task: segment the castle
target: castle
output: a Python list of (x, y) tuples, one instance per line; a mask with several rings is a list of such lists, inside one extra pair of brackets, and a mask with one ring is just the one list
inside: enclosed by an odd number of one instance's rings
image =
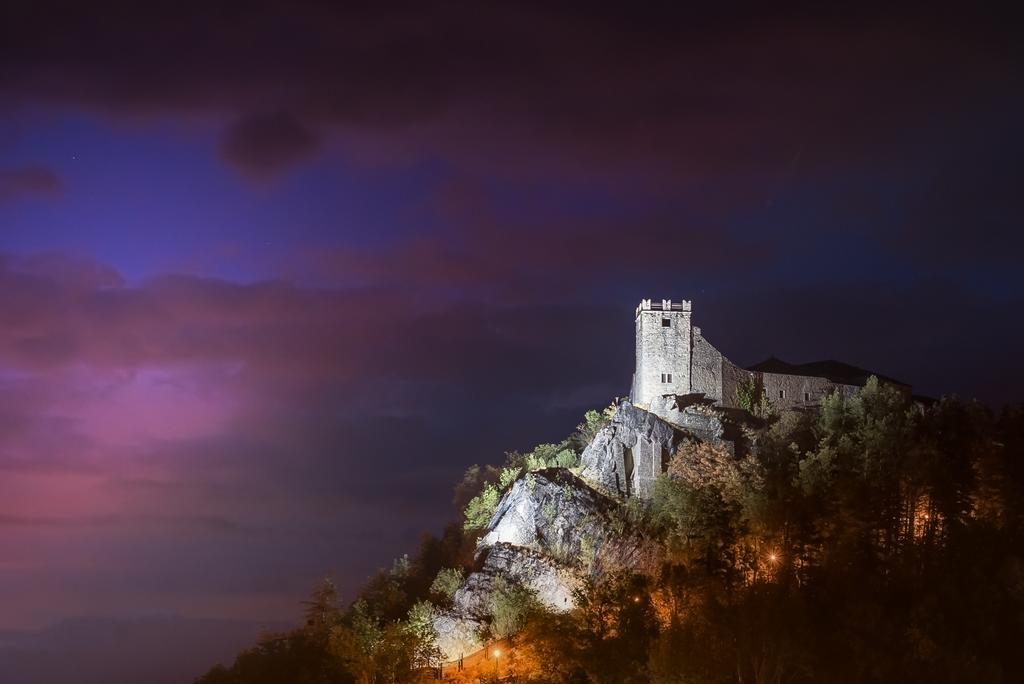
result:
[(623, 497), (650, 498), (653, 484), (684, 439), (718, 444), (733, 452), (743, 447), (742, 431), (737, 427), (749, 417), (739, 402), (740, 387), (761, 387), (773, 410), (812, 408), (833, 392), (849, 397), (862, 387), (871, 375), (910, 394), (909, 385), (841, 362), (825, 361), (795, 365), (773, 358), (745, 369), (735, 365), (704, 338), (701, 329), (693, 325), (691, 301), (645, 300), (635, 309), (636, 365), (629, 402), (621, 402), (610, 424), (601, 430), (581, 456), (581, 477), (602, 490)]
[(657, 300), (643, 299), (635, 312), (636, 364), (630, 397), (633, 404), (674, 422), (675, 413), (686, 404), (700, 398), (726, 408), (739, 408), (737, 388), (753, 381), (763, 387), (765, 396), (777, 410), (817, 406), (828, 395), (836, 391), (845, 396), (853, 395), (872, 375), (909, 393), (911, 388), (904, 383), (837, 361), (824, 361), (795, 365), (773, 358), (747, 368), (741, 368), (730, 361), (704, 337), (700, 328), (692, 324), (692, 305), (690, 301)]
[[(619, 401), (609, 421), (601, 426), (581, 454), (577, 473), (564, 468), (546, 468), (521, 474), (501, 497), (477, 546), (478, 567), (462, 583), (453, 596), (451, 608), (438, 610), (433, 620), (439, 647), (450, 661), (481, 648), (480, 631), (490, 619), (497, 579), (528, 587), (545, 608), (561, 613), (572, 609), (580, 588), (599, 575), (624, 571), (654, 575), (662, 563), (658, 547), (631, 525), (615, 525), (609, 512), (616, 501), (652, 498), (659, 477), (684, 444), (699, 441), (738, 455), (755, 449), (744, 429), (755, 419), (739, 405), (737, 389), (745, 385), (762, 386), (774, 409), (811, 407), (835, 390), (850, 396), (874, 374), (836, 361), (791, 365), (774, 358), (746, 369), (736, 366), (714, 347), (692, 323), (692, 307), (689, 301), (643, 300), (636, 310), (636, 367), (629, 401)], [(907, 386), (885, 377), (881, 380), (908, 390)]]

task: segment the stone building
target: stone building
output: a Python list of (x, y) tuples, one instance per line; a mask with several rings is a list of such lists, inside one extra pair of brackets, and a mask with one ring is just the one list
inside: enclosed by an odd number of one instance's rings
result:
[(904, 383), (837, 361), (824, 361), (795, 365), (773, 358), (747, 368), (740, 367), (730, 361), (704, 337), (700, 328), (692, 324), (692, 303), (686, 300), (676, 301), (643, 299), (636, 310), (635, 324), (636, 344), (636, 365), (630, 398), (633, 405), (655, 413), (678, 425), (682, 409), (698, 400), (703, 400), (725, 408), (737, 408), (737, 390), (741, 384), (753, 381), (761, 383), (768, 399), (778, 410), (815, 406), (835, 390), (847, 396), (859, 389), (872, 375), (909, 393), (911, 388)]

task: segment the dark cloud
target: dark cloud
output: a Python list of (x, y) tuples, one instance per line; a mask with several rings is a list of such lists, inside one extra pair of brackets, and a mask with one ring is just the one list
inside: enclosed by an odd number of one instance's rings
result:
[(246, 115), (240, 118), (227, 129), (221, 144), (221, 153), (226, 161), (246, 173), (256, 177), (265, 177), (292, 166), (313, 154), (319, 146), (319, 137), (286, 111), (267, 114)]
[(41, 196), (58, 196), (64, 191), (64, 185), (57, 173), (48, 167), (42, 166), (25, 166), (17, 169), (0, 169), (0, 203), (8, 202), (17, 199)]
[[(620, 179), (642, 171), (647, 183), (699, 183), (713, 175), (773, 173), (802, 148), (805, 165), (829, 165), (840, 159), (877, 157), (927, 120), (950, 117), (1005, 97), (1005, 83), (1019, 78), (1010, 27), (992, 13), (863, 5), (842, 11), (808, 6), (766, 9), (754, 3), (702, 11), (666, 5), (637, 12), (455, 2), (439, 7), (357, 8), (316, 3), (260, 4), (236, 10), (113, 3), (103, 8), (22, 3), (5, 8), (4, 62), (0, 88), (13, 102), (59, 102), (132, 113), (199, 111), (244, 118), (227, 129), (226, 156), (246, 168), (267, 169), (298, 158), (310, 145), (308, 125), (328, 126), (344, 148), (376, 158), (441, 155), (495, 171), (523, 169)], [(249, 118), (251, 111), (286, 111), (292, 114)]]

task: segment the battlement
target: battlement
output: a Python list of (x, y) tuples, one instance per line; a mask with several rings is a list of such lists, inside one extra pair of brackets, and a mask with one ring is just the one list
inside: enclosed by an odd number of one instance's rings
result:
[(665, 299), (658, 301), (650, 299), (642, 299), (640, 304), (636, 310), (636, 316), (642, 311), (682, 311), (687, 312), (692, 311), (692, 302), (688, 300), (673, 301), (669, 299)]

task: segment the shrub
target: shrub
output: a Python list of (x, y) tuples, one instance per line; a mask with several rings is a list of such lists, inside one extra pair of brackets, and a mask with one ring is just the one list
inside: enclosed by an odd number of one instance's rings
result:
[(578, 466), (579, 458), (575, 450), (568, 446), (567, 441), (560, 444), (540, 444), (525, 458), (526, 470), (533, 471), (554, 467), (565, 468), (572, 468)]
[(499, 489), (493, 484), (488, 483), (484, 488), (482, 492), (471, 500), (466, 507), (464, 513), (464, 530), (471, 531), (486, 529), (497, 507), (500, 496)]
[(617, 410), (617, 400), (601, 411), (591, 409), (585, 413), (583, 422), (578, 425), (575, 433), (572, 438), (579, 448), (583, 449), (592, 441), (599, 431), (611, 422), (614, 417)]
[(492, 614), (491, 637), (499, 639), (506, 638), (518, 632), (525, 624), (529, 616), (539, 608), (539, 603), (534, 592), (523, 586), (509, 581), (502, 577), (498, 577), (495, 581), (491, 601)]
[(500, 490), (503, 491), (507, 490), (518, 477), (521, 473), (522, 469), (518, 467), (505, 467), (500, 473), (498, 485)]
[(430, 592), (434, 596), (449, 602), (453, 599), (456, 592), (460, 587), (464, 577), (464, 571), (460, 568), (442, 568), (438, 573), (431, 585)]
[(455, 488), (454, 492), (453, 503), (457, 509), (463, 510), (472, 499), (481, 493), (487, 484), (497, 481), (500, 473), (499, 469), (489, 465), (485, 466), (472, 465), (465, 472), (462, 478)]

